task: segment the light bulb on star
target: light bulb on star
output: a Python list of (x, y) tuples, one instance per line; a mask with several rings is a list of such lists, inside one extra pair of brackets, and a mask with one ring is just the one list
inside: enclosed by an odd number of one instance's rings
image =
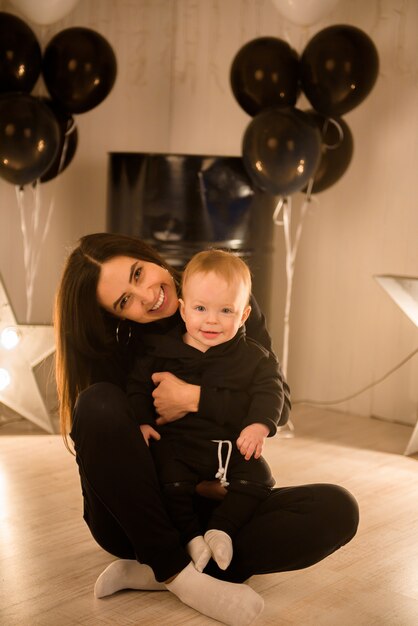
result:
[(16, 347), (20, 340), (20, 335), (18, 329), (14, 327), (7, 327), (2, 330), (0, 337), (0, 343), (5, 349), (10, 350)]

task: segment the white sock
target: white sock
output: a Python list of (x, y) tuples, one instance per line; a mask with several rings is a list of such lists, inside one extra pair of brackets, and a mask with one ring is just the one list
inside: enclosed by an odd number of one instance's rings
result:
[(173, 593), (184, 603), (198, 611), (229, 626), (249, 626), (258, 616), (264, 608), (264, 601), (258, 594), (247, 585), (231, 583), (218, 580), (196, 570), (192, 562), (180, 572), (172, 582), (166, 584), (167, 589)]
[(100, 575), (95, 583), (94, 594), (96, 598), (101, 598), (112, 594), (123, 589), (134, 589), (148, 591), (165, 590), (165, 585), (156, 581), (153, 571), (148, 565), (142, 564), (135, 560), (120, 559), (111, 563)]
[(228, 534), (223, 531), (216, 529), (210, 529), (204, 534), (204, 539), (210, 548), (213, 557), (221, 570), (226, 570), (232, 560), (233, 552), (232, 540)]
[(188, 553), (192, 559), (195, 567), (197, 571), (202, 572), (206, 566), (212, 556), (212, 553), (210, 548), (202, 536), (196, 536), (189, 542), (186, 547)]

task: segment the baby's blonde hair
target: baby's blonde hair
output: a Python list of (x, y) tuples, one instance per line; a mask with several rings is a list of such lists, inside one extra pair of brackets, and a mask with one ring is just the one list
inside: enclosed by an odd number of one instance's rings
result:
[(251, 274), (248, 265), (239, 257), (233, 253), (218, 249), (210, 249), (198, 253), (192, 257), (186, 266), (182, 276), (182, 281), (181, 285), (183, 290), (189, 278), (193, 275), (199, 273), (207, 274), (213, 272), (226, 281), (228, 285), (234, 284), (237, 280), (241, 280), (247, 292), (247, 300), (249, 301), (252, 287)]

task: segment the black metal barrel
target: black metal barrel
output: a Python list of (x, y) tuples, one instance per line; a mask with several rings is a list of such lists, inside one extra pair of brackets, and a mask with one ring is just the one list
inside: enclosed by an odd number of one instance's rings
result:
[(273, 251), (273, 227), (272, 216), (277, 199), (255, 189), (245, 170), (240, 157), (208, 156), (173, 154), (112, 152), (109, 156), (107, 219), (107, 231), (136, 235), (155, 247), (168, 262), (179, 269), (198, 251), (211, 247), (228, 249), (243, 257), (251, 268), (253, 279), (253, 291), (263, 311), (267, 314), (269, 310)]

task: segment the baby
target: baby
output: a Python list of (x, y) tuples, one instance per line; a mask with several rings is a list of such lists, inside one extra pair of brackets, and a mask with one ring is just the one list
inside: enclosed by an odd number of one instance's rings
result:
[[(245, 336), (245, 323), (250, 313), (251, 275), (248, 267), (237, 255), (220, 250), (208, 250), (194, 255), (183, 273), (179, 323), (165, 334), (151, 335), (147, 341), (146, 354), (137, 358), (128, 386), (128, 392), (143, 435), (153, 453), (168, 511), (197, 569), (202, 572), (211, 556), (223, 571), (228, 567), (233, 556), (233, 538), (237, 531), (249, 520), (257, 506), (268, 496), (275, 482), (268, 465), (261, 455), (266, 437), (274, 435), (283, 405), (284, 395), (276, 357), (260, 344)], [(152, 374), (158, 371), (169, 371), (184, 381), (200, 386), (203, 394), (205, 386), (243, 392), (227, 414), (206, 414), (199, 410), (158, 428), (152, 398)], [(197, 483), (217, 477), (226, 489), (226, 495), (215, 509), (203, 534), (193, 507), (193, 498)]]

